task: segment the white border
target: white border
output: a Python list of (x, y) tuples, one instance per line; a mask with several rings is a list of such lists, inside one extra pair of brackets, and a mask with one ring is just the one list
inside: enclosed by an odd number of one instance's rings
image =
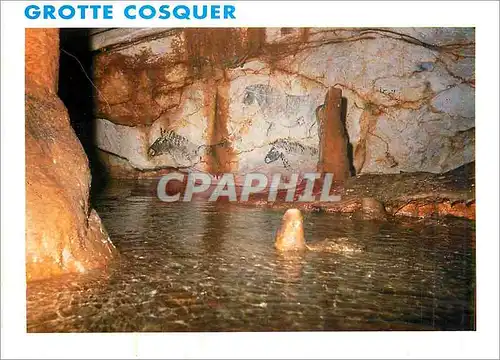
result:
[[(289, 358), (430, 358), (498, 358), (499, 284), (498, 180), (499, 168), (498, 55), (499, 51), (498, 2), (239, 2), (230, 2), (237, 5), (238, 21), (230, 24), (219, 22), (183, 23), (154, 21), (126, 21), (119, 19), (112, 21), (81, 21), (29, 22), (24, 18), (23, 9), (27, 2), (1, 3), (2, 37), (1, 175), (2, 273), (2, 357), (59, 358), (74, 356), (81, 358), (159, 357), (174, 358), (227, 358), (231, 357), (264, 358), (274, 357)], [(410, 26), (475, 26), (477, 30), (476, 91), (477, 238), (477, 307), (477, 332), (409, 332), (331, 333), (165, 334), (49, 334), (25, 334), (24, 232), (24, 27), (164, 27), (187, 26), (374, 26), (394, 27)], [(115, 2), (117, 8), (124, 4)]]

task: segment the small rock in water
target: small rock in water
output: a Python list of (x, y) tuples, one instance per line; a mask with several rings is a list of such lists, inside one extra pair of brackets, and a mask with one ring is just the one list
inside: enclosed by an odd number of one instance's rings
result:
[(275, 246), (279, 251), (300, 250), (305, 250), (306, 248), (303, 224), (303, 217), (299, 209), (288, 209), (283, 216), (280, 228), (277, 233), (275, 240)]
[(362, 205), (363, 219), (368, 220), (387, 220), (387, 214), (385, 208), (381, 202), (374, 198), (366, 197), (362, 199)]

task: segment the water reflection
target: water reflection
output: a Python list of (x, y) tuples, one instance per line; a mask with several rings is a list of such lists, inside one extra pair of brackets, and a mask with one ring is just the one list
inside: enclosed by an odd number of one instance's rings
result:
[(208, 208), (204, 213), (204, 228), (202, 238), (203, 251), (210, 253), (218, 253), (221, 251), (223, 242), (230, 228), (229, 226), (231, 214), (226, 205), (218, 203), (214, 203), (211, 208)]
[(307, 214), (304, 219), (306, 242), (316, 243), (329, 239), (346, 238), (349, 245), (362, 247), (364, 251), (355, 253), (310, 251), (304, 253), (278, 254), (274, 248), (274, 234), (280, 223), (282, 212), (200, 202), (164, 204), (140, 192), (110, 190), (113, 195), (101, 198), (97, 206), (104, 223), (121, 254), (121, 260), (104, 272), (91, 272), (82, 277), (72, 276), (30, 284), (27, 293), (28, 331), (260, 331), (277, 330), (448, 329), (461, 330), (474, 328), (474, 298), (475, 280), (474, 243), (475, 231), (473, 222), (459, 220), (394, 221), (390, 222), (358, 221), (348, 217), (325, 214)]
[(290, 282), (294, 283), (302, 277), (305, 259), (305, 252), (288, 252), (280, 253), (276, 251), (278, 257), (277, 266), (276, 270), (279, 275), (278, 276), (286, 283)]

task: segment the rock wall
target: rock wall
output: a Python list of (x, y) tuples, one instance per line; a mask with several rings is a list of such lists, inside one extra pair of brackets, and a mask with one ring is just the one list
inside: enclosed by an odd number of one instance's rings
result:
[[(113, 29), (107, 33), (106, 45), (95, 57), (96, 105), (96, 143), (103, 153), (103, 161), (119, 176), (146, 176), (171, 167), (215, 173), (229, 171), (241, 174), (251, 171), (274, 172), (317, 171), (320, 151), (321, 125), (319, 116), (325, 107), (325, 96), (332, 87), (343, 91), (342, 110), (349, 144), (347, 150), (354, 173), (392, 173), (422, 171), (442, 173), (474, 160), (474, 142), (475, 34), (473, 28), (387, 28), (369, 29), (297, 28), (235, 29), (172, 29), (134, 37), (132, 32), (127, 42), (122, 30), (113, 44)], [(330, 162), (339, 155), (329, 152)]]
[(90, 176), (87, 158), (69, 122), (67, 110), (57, 95), (59, 60), (59, 29), (26, 29), (25, 107), (26, 191), (26, 275), (28, 281), (41, 279), (69, 272), (83, 272), (91, 268), (103, 266), (116, 251), (101, 223), (99, 216), (89, 205), (89, 190)]

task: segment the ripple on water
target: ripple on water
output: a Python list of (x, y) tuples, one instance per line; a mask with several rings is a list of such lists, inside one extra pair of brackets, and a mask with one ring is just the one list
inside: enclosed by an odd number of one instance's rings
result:
[(462, 220), (395, 221), (384, 223), (362, 222), (331, 214), (305, 214), (305, 237), (310, 245), (329, 239), (340, 239), (344, 245), (364, 249), (358, 252), (310, 252), (288, 256), (277, 254), (273, 246), (274, 233), (281, 221), (282, 212), (195, 202), (164, 205), (142, 196), (101, 198), (96, 206), (111, 237), (122, 255), (120, 261), (110, 267), (106, 273), (90, 272), (80, 277), (72, 275), (30, 284), (27, 293), (27, 319), (29, 332), (46, 331), (221, 331), (411, 329), (473, 329), (473, 298), (475, 282), (474, 223)]

